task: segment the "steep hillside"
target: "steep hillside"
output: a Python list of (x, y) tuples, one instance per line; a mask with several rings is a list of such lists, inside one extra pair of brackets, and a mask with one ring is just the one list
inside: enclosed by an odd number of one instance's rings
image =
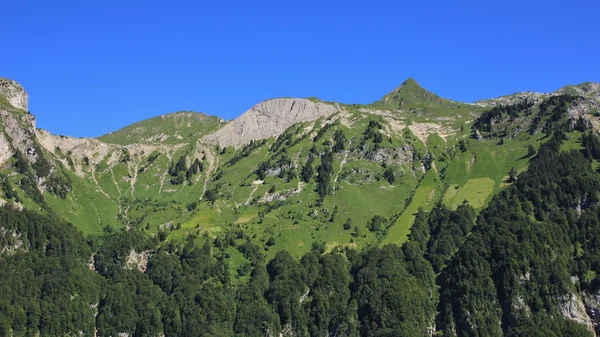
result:
[(203, 113), (193, 112), (177, 112), (152, 118), (138, 122), (121, 129), (102, 136), (97, 139), (107, 143), (125, 145), (138, 143), (151, 144), (173, 144), (188, 143), (214, 131), (221, 127), (224, 123), (219, 117), (207, 115)]

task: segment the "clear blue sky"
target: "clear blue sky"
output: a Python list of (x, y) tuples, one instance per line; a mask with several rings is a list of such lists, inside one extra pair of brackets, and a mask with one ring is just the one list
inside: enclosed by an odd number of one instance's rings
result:
[(0, 63), (0, 76), (15, 79), (24, 85), (30, 96), (30, 109), (38, 118), (38, 126), (59, 134), (78, 136), (97, 136), (146, 118), (179, 110), (201, 111), (231, 120), (261, 100), (285, 96), (312, 97), (349, 103), (368, 103), (378, 99), (409, 77), (413, 77), (424, 87), (442, 96), (463, 101), (472, 101), (525, 90), (552, 91), (564, 85), (590, 81), (600, 82), (600, 38), (598, 20), (600, 0), (462, 1), (206, 1), (87, 1), (5, 0), (0, 7), (2, 20)]

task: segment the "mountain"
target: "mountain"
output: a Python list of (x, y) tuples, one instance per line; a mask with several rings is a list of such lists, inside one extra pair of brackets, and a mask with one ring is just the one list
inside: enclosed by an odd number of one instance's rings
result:
[(140, 143), (151, 144), (174, 144), (190, 142), (193, 139), (198, 139), (205, 135), (213, 132), (221, 127), (224, 121), (218, 117), (196, 112), (186, 112), (182, 111), (168, 114), (144, 120), (97, 138), (106, 143), (125, 145)]
[(387, 94), (380, 100), (375, 103), (377, 103), (393, 107), (415, 106), (419, 107), (436, 106), (451, 106), (456, 103), (440, 97), (429, 91), (421, 87), (413, 78), (409, 78), (391, 92)]
[(179, 112), (151, 118), (95, 139), (58, 136), (36, 127), (35, 118), (27, 109), (27, 93), (18, 83), (3, 78), (0, 82), (0, 186), (4, 208), (0, 210), (0, 273), (11, 276), (0, 285), (0, 289), (11, 297), (0, 301), (0, 333), (11, 335), (152, 335), (321, 336), (430, 335), (461, 336), (590, 335), (598, 325), (598, 250), (600, 177), (596, 171), (600, 161), (599, 85), (591, 83), (565, 87), (551, 94), (521, 93), (468, 104), (439, 97), (409, 79), (380, 100), (366, 105), (320, 101), (316, 99), (282, 98), (261, 102), (230, 122), (198, 112)]

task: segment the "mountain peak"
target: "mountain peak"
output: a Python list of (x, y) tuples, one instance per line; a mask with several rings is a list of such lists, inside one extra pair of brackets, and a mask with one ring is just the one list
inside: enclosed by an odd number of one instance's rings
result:
[(402, 84), (397, 87), (388, 94), (386, 96), (396, 93), (414, 92), (419, 91), (424, 92), (428, 91), (426, 90), (422, 87), (420, 85), (414, 78), (410, 77), (411, 78), (406, 79)]
[(398, 90), (401, 88), (410, 88), (410, 87), (423, 89), (414, 78), (410, 77), (404, 81), (397, 89)]
[(375, 103), (378, 104), (382, 104), (391, 107), (399, 108), (404, 107), (439, 105), (447, 105), (450, 101), (446, 100), (423, 88), (415, 79), (411, 77), (405, 80), (402, 84), (386, 95), (380, 100)]

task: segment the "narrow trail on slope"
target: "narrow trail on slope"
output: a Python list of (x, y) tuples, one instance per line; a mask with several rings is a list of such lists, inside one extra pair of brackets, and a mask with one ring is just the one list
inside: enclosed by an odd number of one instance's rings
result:
[[(136, 164), (129, 164), (127, 165), (128, 173), (131, 177), (130, 181), (131, 191), (132, 200), (136, 199), (134, 192), (135, 192), (135, 184), (137, 180), (137, 172), (139, 165), (141, 161), (141, 157)], [(132, 205), (128, 203), (126, 208), (122, 209), (121, 215), (122, 213), (123, 215), (123, 221), (124, 219), (126, 229), (128, 230), (131, 228), (130, 224), (128, 220), (128, 215), (129, 207)], [(133, 168), (133, 172), (132, 174), (132, 170)]]
[[(137, 174), (140, 162), (141, 162), (141, 157), (136, 163), (132, 165), (128, 165), (128, 169), (129, 173), (131, 176), (130, 182), (131, 188), (131, 195), (134, 201), (136, 199), (135, 194), (134, 196), (135, 188), (135, 184), (137, 181)], [(130, 170), (133, 169), (133, 172)]]
[(251, 192), (248, 198), (244, 204), (244, 205), (248, 206), (250, 202), (252, 198), (252, 197), (260, 185), (261, 184), (256, 184), (252, 191)]
[(116, 181), (114, 173), (114, 167), (111, 167), (110, 169), (112, 180), (116, 188), (120, 198), (122, 195), (120, 188)]
[(99, 184), (95, 176), (95, 170), (92, 166), (91, 171), (91, 176), (94, 183), (98, 189), (100, 193), (101, 193), (118, 207), (120, 213), (122, 210), (120, 203), (112, 199), (109, 194), (105, 192)]

